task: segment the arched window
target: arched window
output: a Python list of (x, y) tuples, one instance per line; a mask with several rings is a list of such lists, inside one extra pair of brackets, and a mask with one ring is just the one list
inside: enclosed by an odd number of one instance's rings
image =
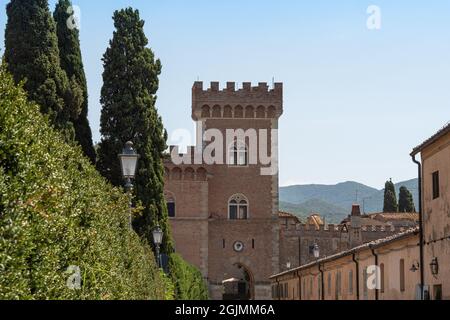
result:
[(229, 201), (229, 219), (232, 220), (247, 220), (249, 215), (248, 205), (248, 201), (246, 197), (242, 195), (236, 195), (232, 197), (231, 197)]
[(248, 149), (245, 143), (238, 141), (236, 141), (230, 146), (229, 151), (229, 160), (228, 164), (232, 166), (247, 166), (248, 164)]
[(168, 211), (168, 217), (171, 218), (175, 218), (176, 214), (176, 207), (175, 200), (174, 196), (170, 193), (166, 193), (165, 198), (166, 196), (166, 203)]

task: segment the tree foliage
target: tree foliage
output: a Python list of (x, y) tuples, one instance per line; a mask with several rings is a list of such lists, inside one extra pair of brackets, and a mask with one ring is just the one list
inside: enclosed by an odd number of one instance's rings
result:
[(58, 42), (55, 23), (50, 13), (47, 0), (11, 0), (7, 6), (7, 13), (8, 19), (5, 32), (5, 60), (9, 70), (13, 76), (16, 84), (24, 80), (24, 87), (30, 99), (39, 105), (43, 113), (48, 114), (53, 124), (65, 133), (66, 139), (69, 141), (74, 139), (73, 121), (77, 119), (80, 113), (82, 100), (81, 90), (70, 81), (60, 65)]
[(395, 186), (392, 180), (388, 180), (385, 185), (384, 196), (384, 201), (383, 212), (388, 213), (394, 212), (398, 212), (397, 198), (396, 193)]
[(120, 166), (117, 156), (122, 150), (126, 141), (131, 140), (140, 156), (135, 184), (136, 199), (140, 201), (144, 208), (143, 214), (135, 219), (134, 226), (138, 233), (145, 238), (152, 244), (152, 228), (158, 223), (164, 231), (164, 241), (162, 247), (163, 252), (170, 254), (173, 250), (163, 190), (164, 180), (164, 169), (162, 163), (162, 158), (166, 145), (166, 133), (163, 127), (161, 118), (158, 114), (155, 104), (159, 82), (158, 77), (161, 71), (161, 62), (156, 59), (151, 49), (146, 47), (148, 42), (143, 30), (144, 21), (140, 19), (138, 11), (129, 8), (114, 12), (113, 16), (115, 29), (112, 40), (103, 58), (104, 65), (103, 82), (101, 93), (102, 112), (101, 117), (101, 130), (102, 138), (99, 149), (98, 169), (114, 185), (119, 186), (123, 183)]
[(169, 261), (169, 267), (171, 271), (172, 280), (175, 285), (175, 292), (177, 299), (182, 300), (208, 300), (208, 289), (206, 283), (201, 274), (200, 271), (193, 266), (187, 263), (177, 254), (171, 254)]
[[(118, 189), (107, 183), (83, 155), (80, 147), (66, 144), (61, 133), (52, 129), (45, 116), (40, 113), (37, 105), (28, 102), (25, 92), (16, 86), (13, 79), (2, 66), (0, 73), (0, 299), (162, 299), (167, 296), (165, 282), (160, 276), (150, 247), (142, 242), (136, 234), (128, 229), (128, 198)], [(81, 289), (73, 290), (66, 285), (69, 276), (66, 272), (70, 266), (79, 266), (81, 273)]]
[(96, 154), (93, 145), (92, 134), (88, 119), (88, 96), (87, 83), (82, 60), (79, 37), (79, 30), (76, 28), (69, 28), (68, 23), (71, 15), (69, 9), (72, 5), (70, 0), (60, 0), (57, 4), (53, 15), (55, 20), (58, 40), (60, 62), (62, 68), (66, 73), (71, 85), (73, 91), (80, 90), (82, 99), (80, 114), (78, 118), (74, 120), (75, 138), (81, 146), (84, 153), (94, 164), (96, 160)]
[(411, 213), (416, 212), (415, 206), (412, 193), (404, 186), (403, 185), (400, 189), (399, 196), (399, 205), (398, 203), (399, 212), (406, 212)]

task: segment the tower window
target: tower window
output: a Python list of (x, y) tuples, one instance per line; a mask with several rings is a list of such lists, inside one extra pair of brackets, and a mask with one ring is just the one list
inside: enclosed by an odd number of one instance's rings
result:
[(169, 218), (173, 218), (177, 215), (176, 214), (175, 202), (168, 202), (167, 204), (168, 214)]
[(228, 164), (232, 166), (247, 166), (248, 164), (248, 150), (246, 144), (242, 142), (235, 141), (231, 146), (229, 150), (229, 160)]
[(168, 217), (171, 218), (175, 218), (176, 214), (176, 204), (175, 199), (172, 193), (166, 193), (165, 195), (166, 199), (166, 203), (168, 212)]
[(249, 215), (248, 208), (248, 200), (242, 195), (234, 195), (229, 201), (229, 219), (232, 220), (247, 220)]
[(439, 179), (439, 171), (437, 171), (433, 173), (432, 176), (433, 199), (436, 199), (440, 197)]

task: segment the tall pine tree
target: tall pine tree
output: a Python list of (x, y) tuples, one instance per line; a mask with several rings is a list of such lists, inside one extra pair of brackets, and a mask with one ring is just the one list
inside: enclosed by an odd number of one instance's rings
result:
[(16, 83), (25, 81), (24, 88), (28, 93), (30, 99), (39, 104), (43, 113), (48, 114), (53, 124), (58, 128), (64, 131), (68, 140), (72, 140), (74, 136), (73, 121), (77, 119), (81, 110), (82, 96), (79, 88), (70, 83), (65, 72), (61, 68), (56, 30), (56, 26), (49, 10), (47, 0), (12, 0), (7, 6), (8, 21), (5, 32), (5, 60), (9, 71), (13, 76)]
[(115, 31), (109, 47), (103, 57), (104, 67), (103, 79), (104, 83), (101, 92), (102, 113), (101, 118), (101, 130), (102, 138), (98, 152), (98, 168), (106, 178), (116, 186), (122, 185), (121, 171), (117, 155), (120, 153), (126, 141), (131, 140), (140, 156), (135, 184), (135, 195), (145, 208), (142, 216), (135, 219), (133, 224), (138, 233), (143, 236), (152, 244), (152, 228), (158, 222), (164, 232), (163, 252), (171, 253), (173, 248), (168, 221), (167, 210), (163, 193), (164, 185), (164, 171), (162, 159), (166, 144), (167, 136), (155, 106), (156, 94), (159, 84), (158, 77), (161, 71), (161, 61), (156, 60), (151, 49), (146, 47), (148, 42), (143, 30), (144, 21), (140, 19), (138, 11), (129, 8), (114, 12), (114, 18)]
[(388, 180), (385, 185), (384, 196), (384, 203), (383, 212), (387, 213), (398, 212), (397, 199), (396, 195), (395, 186), (392, 181), (393, 180)]
[(81, 146), (85, 155), (90, 159), (93, 164), (96, 160), (96, 154), (93, 145), (92, 138), (92, 134), (88, 119), (88, 96), (87, 83), (83, 65), (79, 39), (79, 30), (75, 27), (69, 28), (68, 22), (71, 16), (69, 9), (72, 5), (70, 0), (59, 0), (54, 11), (54, 19), (56, 23), (56, 27), (58, 40), (60, 61), (62, 69), (65, 71), (73, 87), (78, 87), (82, 94), (82, 99), (81, 112), (78, 118), (74, 121), (75, 137), (78, 142)]
[(399, 203), (398, 207), (400, 212), (404, 213), (405, 212), (411, 213), (416, 211), (413, 199), (413, 196), (411, 192), (404, 186), (403, 185), (400, 189), (399, 196)]

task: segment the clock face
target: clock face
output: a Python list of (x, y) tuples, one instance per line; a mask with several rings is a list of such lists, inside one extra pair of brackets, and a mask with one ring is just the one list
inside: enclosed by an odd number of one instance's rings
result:
[(240, 241), (236, 241), (233, 246), (234, 250), (237, 252), (242, 252), (244, 249), (244, 244)]

